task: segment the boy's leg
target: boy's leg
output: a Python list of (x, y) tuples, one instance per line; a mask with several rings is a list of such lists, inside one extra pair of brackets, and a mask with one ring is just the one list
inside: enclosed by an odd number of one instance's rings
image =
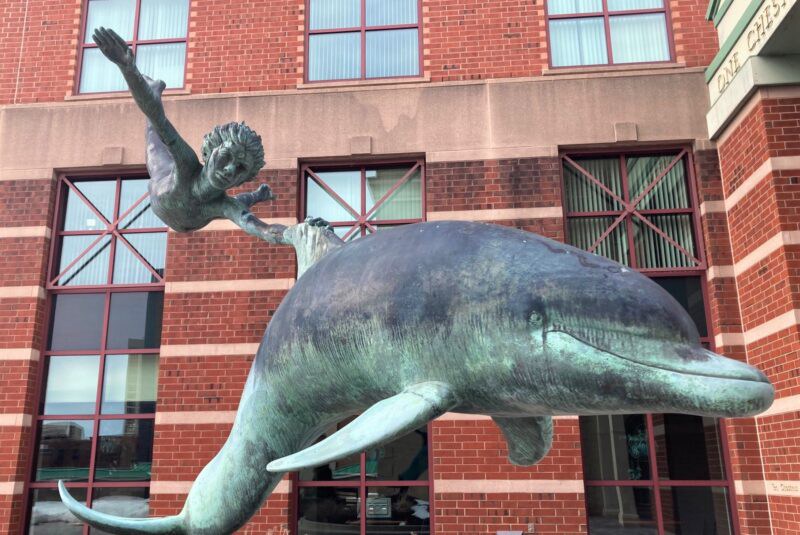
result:
[[(148, 119), (146, 129), (146, 163), (149, 175), (153, 178), (160, 178), (164, 177), (172, 172), (174, 168), (174, 161), (166, 146), (156, 132)], [(152, 90), (154, 94), (160, 101), (162, 93), (165, 88), (165, 83), (160, 80), (154, 80), (144, 75), (144, 78)]]

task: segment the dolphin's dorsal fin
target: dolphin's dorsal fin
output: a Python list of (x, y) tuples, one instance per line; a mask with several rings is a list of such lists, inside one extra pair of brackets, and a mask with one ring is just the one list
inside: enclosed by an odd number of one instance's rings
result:
[(493, 417), (493, 419), (503, 433), (509, 449), (509, 460), (514, 464), (520, 466), (529, 466), (537, 463), (545, 456), (550, 449), (552, 444), (553, 427), (552, 418), (548, 416), (533, 416), (529, 417), (511, 418)]
[(378, 447), (410, 432), (446, 412), (458, 404), (448, 384), (433, 381), (415, 384), (407, 388), (401, 393), (376, 403), (350, 423), (326, 439), (297, 453), (270, 462), (266, 468), (271, 472), (281, 472), (292, 471), (319, 466), (361, 451)]

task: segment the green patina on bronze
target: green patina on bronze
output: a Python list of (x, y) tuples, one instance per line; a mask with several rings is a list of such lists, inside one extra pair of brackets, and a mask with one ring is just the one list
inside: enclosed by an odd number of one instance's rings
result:
[[(506, 227), (462, 222), (408, 224), (341, 245), (325, 227), (303, 224), (281, 233), (294, 243), (301, 266), (307, 268), (271, 318), (246, 383), (233, 428), (223, 448), (196, 478), (181, 514), (167, 518), (125, 519), (96, 512), (75, 501), (60, 482), (61, 497), (73, 515), (110, 533), (215, 535), (235, 532), (257, 511), (287, 471), (321, 465), (352, 453), (381, 446), (449, 411), (490, 415), (507, 438), (510, 462), (528, 466), (544, 458), (552, 443), (552, 415), (669, 412), (726, 417), (754, 415), (770, 407), (775, 392), (766, 377), (754, 368), (703, 349), (691, 318), (669, 294), (648, 278), (614, 262), (539, 236)], [(325, 429), (353, 415), (361, 415), (332, 436), (313, 444)]]

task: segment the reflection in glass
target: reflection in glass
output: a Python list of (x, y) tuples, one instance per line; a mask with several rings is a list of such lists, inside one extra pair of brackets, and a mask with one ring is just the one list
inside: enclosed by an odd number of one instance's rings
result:
[[(119, 222), (119, 228), (123, 229), (157, 228), (166, 226), (153, 212), (150, 203), (149, 197), (146, 197), (127, 215)], [(121, 182), (120, 205), (120, 216), (128, 211), (134, 203), (148, 192), (147, 185), (149, 180), (145, 179), (128, 179)]]
[(101, 414), (121, 414), (154, 413), (156, 405), (156, 393), (158, 369), (158, 355), (146, 354), (148, 355), (108, 355), (105, 360), (103, 390)]
[(639, 210), (656, 209), (691, 208), (683, 161), (678, 161), (667, 171), (668, 166), (675, 160), (675, 154), (657, 156), (629, 156), (625, 158), (632, 201), (638, 199), (644, 192), (659, 176), (663, 175), (650, 190), (637, 204)]
[(717, 420), (713, 418), (679, 414), (653, 414), (656, 453), (659, 463), (659, 475), (660, 479), (683, 480), (723, 480), (725, 477), (721, 443)]
[(54, 350), (97, 349), (100, 347), (105, 297), (104, 294), (55, 294), (53, 298), (50, 339), (48, 345), (49, 349)]
[(604, 64), (608, 62), (604, 23), (603, 18), (588, 17), (590, 18), (562, 19), (551, 20), (549, 24), (551, 47), (551, 59), (553, 67)]
[(88, 420), (44, 420), (41, 425), (36, 468), (36, 481), (53, 481), (57, 480), (74, 481), (87, 481), (91, 454), (91, 444), (94, 428), (93, 422)]
[[(111, 235), (107, 234), (98, 240), (98, 235), (63, 236), (61, 244), (61, 255), (57, 275), (64, 273), (58, 280), (57, 284), (63, 286), (74, 286), (107, 284), (110, 253)], [(76, 258), (91, 245), (92, 247), (73, 264)], [(72, 265), (69, 269), (65, 270), (71, 263)]]
[(359, 488), (323, 487), (317, 488), (299, 488), (298, 493), (298, 517), (297, 534), (302, 535), (338, 535), (344, 533), (359, 534)]
[(146, 481), (150, 479), (152, 459), (153, 435), (153, 420), (145, 419), (128, 419), (124, 420), (101, 420), (95, 471), (95, 479), (99, 481)]
[[(321, 187), (309, 176), (307, 180), (307, 214), (312, 217), (320, 217), (330, 222), (347, 221), (355, 219), (355, 215)], [(361, 174), (359, 170), (349, 171), (319, 172), (315, 174), (354, 211), (358, 214), (361, 204)]]
[(60, 356), (58, 357), (49, 357), (45, 377), (44, 405), (43, 414), (47, 415), (62, 414), (74, 415), (79, 414), (93, 414), (96, 401), (100, 356)]
[(366, 78), (379, 78), (399, 76), (413, 76), (419, 74), (419, 46), (418, 29), (406, 29), (371, 31), (366, 32)]
[[(120, 517), (139, 518), (146, 518), (149, 514), (149, 488), (106, 488), (100, 487), (93, 489), (92, 508), (100, 512)], [(111, 535), (106, 532), (92, 527), (89, 532), (93, 535)]]
[[(34, 489), (32, 493), (32, 505), (30, 525), (28, 531), (28, 535), (81, 535), (83, 531), (83, 523), (71, 514), (61, 500), (57, 489)], [(85, 503), (86, 499), (86, 489), (80, 488), (70, 488), (69, 492), (78, 502)]]
[(410, 24), (416, 24), (417, 20), (417, 0), (366, 0), (365, 4), (366, 12), (366, 26), (380, 26)]
[(581, 417), (580, 422), (583, 463), (586, 480), (649, 480), (651, 476), (648, 439), (645, 415), (636, 414), (632, 415), (610, 415)]
[(366, 452), (366, 475), (368, 479), (375, 479), (389, 481), (407, 481), (426, 480), (428, 476), (428, 439), (427, 426), (424, 426), (384, 446)]
[(185, 37), (187, 29), (189, 0), (142, 0), (140, 10), (138, 36), (140, 40), (179, 38)]
[(154, 79), (159, 79), (165, 82), (167, 88), (179, 88), (184, 86), (184, 65), (186, 57), (186, 43), (174, 43), (139, 45), (136, 52), (136, 64), (142, 73)]
[(129, 243), (150, 265), (157, 273), (163, 277), (166, 257), (166, 247), (167, 235), (164, 231), (155, 233), (141, 233), (125, 234), (123, 239), (128, 241), (128, 245), (118, 240), (115, 252), (115, 259), (113, 277), (113, 284), (138, 284), (159, 282), (157, 278), (145, 265), (140, 259), (136, 257), (128, 246)]
[(360, 32), (346, 33), (314, 34), (309, 36), (309, 49), (308, 54), (309, 62), (308, 80), (313, 81), (347, 79), (356, 79), (361, 77), (361, 36)]
[(90, 0), (88, 4), (88, 10), (86, 28), (85, 43), (93, 43), (91, 36), (96, 28), (101, 27), (112, 29), (126, 41), (132, 40), (136, 0)]
[(620, 534), (643, 535), (656, 535), (658, 531), (655, 518), (654, 495), (652, 489), (647, 487), (595, 487), (587, 486), (586, 490), (588, 523), (589, 531), (592, 535), (615, 535)]
[(695, 276), (687, 277), (655, 277), (651, 279), (663, 288), (684, 307), (692, 318), (696, 326), (701, 337), (705, 337), (708, 333), (702, 287), (700, 278)]
[(112, 294), (111, 298), (107, 345), (108, 349), (131, 349), (154, 348), (159, 346), (161, 334), (163, 302), (163, 293), (157, 292), (127, 292)]
[(366, 513), (367, 535), (373, 535), (392, 534), (425, 535), (429, 534), (430, 516), (430, 505), (427, 487), (367, 487)]
[[(369, 220), (379, 219), (384, 220), (417, 219), (422, 217), (421, 173), (418, 168), (401, 186), (394, 190), (390, 196), (382, 202), (372, 215)], [(406, 168), (392, 168), (372, 169), (366, 170), (366, 207), (367, 211), (371, 210), (377, 201), (381, 200), (410, 170)]]
[[(299, 476), (300, 481), (305, 481), (360, 480), (360, 453), (356, 453), (329, 463), (325, 465), (314, 468), (305, 469), (300, 471)], [(331, 427), (315, 441), (319, 442), (332, 435), (350, 422), (354, 418), (349, 418)]]
[(727, 489), (720, 487), (662, 487), (660, 492), (665, 535), (691, 535), (695, 534), (710, 535), (727, 535), (732, 534), (728, 504)]

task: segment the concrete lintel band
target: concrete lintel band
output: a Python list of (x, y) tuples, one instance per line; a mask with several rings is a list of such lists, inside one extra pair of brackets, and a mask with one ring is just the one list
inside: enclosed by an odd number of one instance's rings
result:
[(30, 427), (32, 422), (32, 416), (28, 414), (10, 414), (0, 414), (0, 427)]
[(461, 494), (474, 493), (498, 494), (517, 493), (557, 493), (584, 494), (584, 484), (583, 480), (465, 480), (437, 480), (433, 482), (434, 493), (457, 493)]
[[(228, 220), (215, 220), (204, 227), (193, 232), (222, 231), (234, 231), (241, 232), (241, 229), (232, 222)], [(289, 217), (278, 218), (262, 217), (263, 220), (271, 224), (281, 224), (286, 226), (290, 226), (298, 223), (297, 219)], [(168, 232), (176, 232), (169, 228)]]
[(767, 240), (753, 251), (734, 264), (734, 273), (737, 278), (766, 258), (771, 254), (782, 247), (800, 244), (800, 231), (781, 231)]
[(37, 361), (40, 354), (38, 350), (30, 348), (6, 348), (4, 349), (0, 349), (0, 361), (5, 360), (26, 360)]
[[(150, 485), (150, 494), (188, 494), (194, 481), (165, 481), (153, 480)], [(272, 494), (291, 494), (291, 481), (284, 479), (278, 483)]]
[(253, 355), (258, 351), (259, 343), (235, 343), (231, 344), (195, 344), (175, 345), (167, 344), (160, 347), (160, 357), (166, 357), (199, 356), (218, 356)]
[(800, 498), (800, 481), (780, 480), (736, 480), (734, 483), (737, 495), (782, 496)]
[(12, 482), (0, 482), (0, 495), (5, 496), (18, 495), (23, 493), (24, 486), (23, 482), (14, 481)]
[(717, 265), (715, 266), (709, 266), (709, 267), (706, 273), (706, 277), (708, 281), (718, 278), (731, 278), (735, 276), (735, 270), (733, 265)]
[(44, 299), (46, 295), (44, 287), (38, 286), (0, 286), (0, 299), (9, 298), (33, 298)]
[(764, 162), (724, 201), (726, 211), (730, 212), (736, 204), (740, 201), (771, 173), (775, 171), (786, 170), (800, 169), (800, 156), (784, 156), (769, 158)]
[(563, 218), (563, 210), (561, 206), (549, 207), (514, 208), (500, 209), (474, 210), (433, 212), (428, 212), (426, 215), (428, 221), (442, 221), (447, 220), (470, 221), (485, 221), (502, 220), (525, 219), (536, 219), (559, 218)]
[(167, 282), (165, 286), (165, 293), (171, 294), (192, 293), (234, 292), (270, 291), (289, 290), (293, 285), (296, 279), (290, 278), (281, 278), (277, 279), (255, 279), (200, 281)]
[(800, 395), (793, 395), (776, 399), (768, 410), (756, 417), (761, 419), (784, 414), (791, 412), (795, 412), (800, 411)]
[(51, 234), (50, 228), (46, 226), (21, 226), (17, 227), (0, 227), (0, 239), (5, 238), (20, 238), (39, 237), (50, 238)]
[(800, 325), (800, 309), (794, 309), (784, 313), (765, 322), (742, 333), (720, 333), (715, 336), (715, 343), (717, 347), (746, 346), (754, 343), (769, 336), (784, 330)]

